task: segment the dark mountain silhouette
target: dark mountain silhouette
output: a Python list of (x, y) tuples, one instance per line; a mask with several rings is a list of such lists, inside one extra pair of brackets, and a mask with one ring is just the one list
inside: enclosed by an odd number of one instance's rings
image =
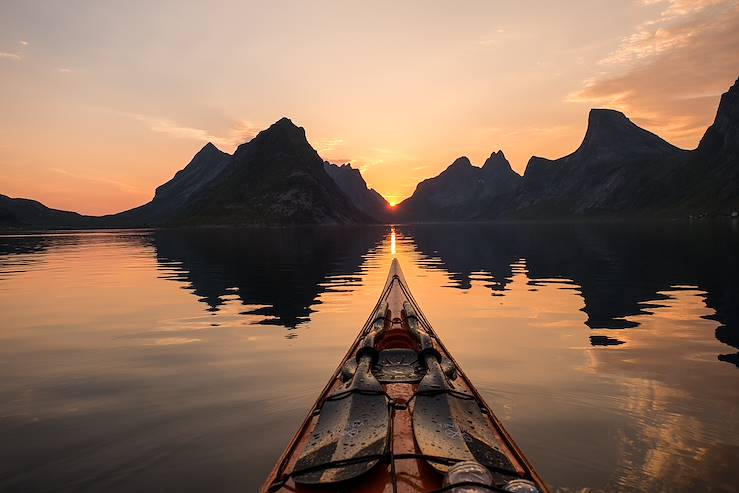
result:
[(512, 190), (519, 181), (521, 177), (512, 169), (510, 164), (501, 149), (496, 152), (492, 153), (482, 166), (482, 175), (485, 180), (488, 187), (488, 192), (493, 196), (505, 194)]
[(98, 218), (50, 209), (35, 201), (0, 196), (0, 228), (80, 228), (203, 225), (270, 225), (336, 223), (459, 221), (520, 218), (555, 219), (590, 217), (675, 217), (728, 215), (739, 209), (739, 80), (722, 97), (714, 121), (694, 151), (681, 150), (636, 125), (617, 110), (591, 109), (585, 137), (576, 151), (558, 160), (532, 157), (522, 178), (514, 172), (502, 152), (493, 153), (482, 167), (473, 166), (465, 156), (458, 159), (438, 176), (419, 182), (414, 194), (385, 216), (386, 201), (373, 190), (368, 189), (358, 169), (325, 163), (310, 145), (303, 130), (285, 117), (228, 156), (209, 143), (171, 180), (158, 188), (152, 202), (128, 211)]
[(175, 220), (180, 224), (294, 224), (372, 222), (369, 218), (355, 207), (325, 171), (322, 159), (307, 141), (304, 129), (296, 126), (287, 118), (283, 118), (264, 131), (260, 132), (252, 141), (239, 146), (225, 171), (206, 190), (199, 192), (192, 205)]
[(623, 113), (611, 110), (594, 109), (590, 112), (586, 134), (579, 148), (571, 154), (556, 160), (534, 157), (530, 159), (511, 208), (517, 215), (551, 216), (605, 214), (639, 210), (643, 208), (660, 193), (660, 183), (655, 180), (653, 170), (662, 166), (666, 162), (674, 162), (680, 159), (685, 153), (657, 136), (635, 125)]
[(361, 211), (373, 218), (379, 221), (383, 222), (388, 219), (390, 206), (388, 202), (375, 190), (368, 187), (359, 170), (352, 167), (349, 163), (340, 165), (324, 162), (324, 168), (329, 175), (336, 183), (346, 196), (350, 198), (355, 206)]
[(158, 188), (154, 199), (146, 205), (108, 218), (111, 223), (127, 226), (137, 225), (170, 226), (193, 225), (256, 225), (342, 223), (368, 223), (374, 221), (357, 208), (325, 171), (323, 161), (307, 141), (304, 129), (283, 118), (248, 142), (239, 146), (233, 156), (223, 153), (210, 143), (200, 151), (186, 168), (182, 170), (170, 181)]
[(711, 214), (724, 214), (731, 211), (739, 211), (739, 79), (722, 95), (714, 122), (706, 131), (696, 150), (690, 152), (685, 164), (674, 172), (671, 177), (661, 177), (671, 181), (671, 192), (666, 199), (671, 203), (680, 205), (683, 209), (693, 212)]
[(85, 228), (97, 223), (97, 218), (76, 213), (49, 208), (39, 202), (33, 200), (20, 198), (13, 198), (0, 194), (0, 229), (70, 229)]
[(642, 217), (686, 217), (690, 215), (726, 215), (739, 209), (739, 84), (735, 83), (721, 98), (714, 124), (709, 127), (697, 148), (692, 151), (680, 150), (653, 134), (636, 126), (621, 113), (609, 110), (591, 110), (588, 129), (580, 147), (570, 155), (556, 160), (531, 157), (521, 182), (513, 197), (491, 203), (481, 218), (519, 217), (530, 218), (559, 218), (595, 216)]
[[(621, 112), (604, 109), (591, 109), (586, 133), (581, 145), (570, 155), (554, 160), (535, 156), (530, 159), (522, 179), (517, 178), (506, 162), (499, 165), (502, 174), (493, 178), (487, 177), (464, 158), (459, 159), (438, 176), (421, 182), (412, 196), (399, 204), (396, 214), (401, 221), (455, 221), (521, 218), (526, 219), (559, 219), (589, 217), (682, 217), (706, 215), (727, 215), (739, 209), (739, 83), (735, 83), (722, 97), (715, 120), (695, 150), (687, 151), (675, 147), (654, 134), (635, 125)], [(500, 189), (490, 192), (490, 184), (498, 184)]]
[(191, 202), (195, 198), (223, 173), (230, 163), (232, 156), (219, 150), (212, 143), (208, 143), (197, 153), (186, 167), (176, 173), (172, 179), (157, 188), (153, 200), (145, 205), (106, 218), (110, 223), (123, 226), (159, 225), (168, 223), (176, 219), (185, 210), (190, 206)]
[(482, 167), (473, 166), (467, 157), (461, 157), (456, 160), (439, 175), (419, 183), (412, 196), (399, 204), (397, 210), (397, 217), (406, 220), (417, 221), (430, 220), (434, 221), (455, 220), (467, 220), (479, 215), (481, 211), (491, 200), (501, 197), (508, 197), (514, 190), (521, 177), (514, 172), (501, 150), (490, 155)]
[[(348, 189), (346, 194), (324, 167), (324, 162), (307, 141), (304, 129), (283, 118), (237, 149), (233, 155), (222, 152), (211, 143), (206, 144), (185, 168), (177, 172), (173, 178), (156, 189), (155, 197), (149, 203), (121, 213), (99, 217), (83, 216), (76, 213), (50, 209), (35, 201), (3, 197), (0, 201), (0, 228), (31, 228), (46, 229), (207, 225), (271, 225), (343, 223), (376, 223), (380, 214), (369, 214), (360, 209), (370, 209), (371, 201), (386, 204), (376, 191), (368, 190), (359, 172), (355, 170), (351, 179), (336, 177)], [(364, 186), (364, 194), (355, 194), (356, 182)]]

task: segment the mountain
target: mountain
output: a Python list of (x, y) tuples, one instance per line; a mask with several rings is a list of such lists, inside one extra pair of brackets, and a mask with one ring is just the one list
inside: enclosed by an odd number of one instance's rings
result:
[(379, 194), (376, 190), (368, 188), (366, 183), (358, 169), (352, 168), (351, 164), (336, 165), (328, 162), (324, 162), (324, 169), (339, 187), (346, 196), (350, 198), (355, 206), (361, 211), (380, 222), (388, 219), (390, 206), (383, 196)]
[(675, 193), (672, 198), (693, 213), (716, 215), (739, 211), (739, 78), (727, 92), (722, 95), (714, 122), (707, 130), (695, 151), (691, 152), (686, 164), (673, 178)]
[(245, 225), (307, 224), (328, 223), (367, 223), (375, 221), (356, 207), (324, 169), (324, 162), (307, 141), (304, 129), (284, 117), (248, 142), (239, 146), (233, 156), (223, 152), (210, 143), (198, 152), (190, 163), (165, 184), (157, 188), (154, 199), (145, 205), (105, 218), (109, 223), (119, 226)]
[(636, 213), (649, 206), (661, 192), (662, 184), (658, 178), (666, 163), (677, 163), (684, 159), (687, 153), (665, 141), (656, 135), (635, 125), (622, 113), (614, 110), (592, 109), (589, 114), (587, 131), (581, 145), (570, 155), (554, 160), (534, 156), (529, 161), (513, 202), (509, 204), (498, 204), (498, 210), (490, 212), (505, 215), (547, 217), (622, 214)]
[(96, 223), (97, 218), (76, 213), (49, 208), (39, 202), (33, 200), (20, 198), (13, 198), (0, 194), (0, 229), (68, 229), (87, 228)]
[(173, 224), (252, 224), (300, 224), (373, 222), (368, 216), (357, 209), (325, 171), (324, 162), (307, 141), (304, 129), (295, 125), (288, 118), (283, 118), (259, 134), (248, 143), (240, 145), (223, 170), (211, 183), (191, 196), (188, 205), (172, 220)]
[(417, 221), (430, 220), (436, 221), (457, 220), (467, 220), (476, 217), (491, 200), (511, 194), (521, 177), (513, 171), (501, 150), (492, 154), (481, 167), (474, 166), (466, 156), (457, 159), (441, 173), (435, 177), (420, 182), (412, 196), (400, 203), (397, 209), (397, 215), (405, 220)]
[[(421, 182), (412, 196), (398, 206), (398, 217), (411, 221), (436, 221), (514, 219), (560, 219), (590, 217), (617, 217), (621, 218), (711, 216), (729, 214), (739, 210), (739, 80), (721, 98), (714, 123), (708, 129), (695, 150), (688, 151), (677, 148), (654, 134), (636, 125), (621, 112), (607, 109), (592, 109), (589, 114), (587, 130), (580, 146), (571, 154), (555, 160), (534, 156), (529, 160), (523, 177), (514, 174), (504, 157), (493, 155), (480, 170), (471, 165), (468, 159), (460, 158), (438, 176)], [(500, 170), (496, 176), (484, 175), (487, 167)], [(491, 190), (493, 183), (500, 188)]]
[(492, 153), (482, 166), (482, 176), (486, 184), (486, 193), (491, 197), (503, 196), (511, 193), (517, 186), (521, 178), (512, 168), (501, 149), (496, 152)]
[(173, 178), (157, 188), (153, 200), (142, 206), (117, 214), (106, 217), (106, 221), (117, 226), (152, 226), (170, 223), (185, 209), (189, 206), (191, 200), (195, 197), (223, 173), (233, 156), (219, 150), (212, 143), (208, 143), (197, 153), (186, 167), (176, 173)]
[(500, 203), (488, 211), (488, 216), (540, 217), (563, 217), (604, 215), (624, 217), (679, 217), (709, 215), (726, 215), (739, 209), (739, 80), (721, 98), (714, 123), (709, 127), (695, 150), (689, 151), (680, 150), (653, 134), (635, 125), (621, 113), (611, 110), (591, 110), (587, 132), (582, 144), (573, 154), (557, 160), (531, 157), (514, 200), (508, 204)]
[(220, 151), (210, 142), (198, 152), (186, 167), (176, 173), (172, 179), (157, 188), (153, 199), (148, 203), (130, 210), (97, 218), (48, 208), (35, 201), (0, 196), (0, 228), (67, 228), (176, 226), (193, 225), (261, 225), (374, 223), (382, 219), (387, 203), (377, 192), (368, 189), (360, 173), (349, 166), (335, 167), (326, 164), (307, 141), (304, 129), (284, 117), (237, 149), (233, 155)]
[(206, 225), (280, 225), (293, 224), (452, 221), (528, 218), (634, 217), (676, 217), (725, 215), (739, 211), (739, 79), (721, 98), (714, 121), (694, 151), (681, 150), (630, 121), (622, 112), (605, 109), (591, 109), (584, 140), (573, 153), (555, 160), (532, 156), (522, 177), (514, 172), (501, 150), (492, 154), (480, 168), (475, 166), (465, 157), (460, 157), (438, 176), (421, 181), (412, 195), (389, 213), (386, 200), (366, 185), (358, 169), (326, 163), (308, 143), (304, 129), (283, 118), (229, 155), (209, 143), (198, 152), (186, 167), (157, 189), (151, 202), (122, 213), (97, 218), (49, 208), (35, 201), (0, 196), (0, 228), (77, 228)]

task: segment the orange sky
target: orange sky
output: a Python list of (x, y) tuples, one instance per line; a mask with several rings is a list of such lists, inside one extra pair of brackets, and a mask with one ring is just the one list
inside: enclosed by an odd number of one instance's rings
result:
[(557, 158), (575, 149), (583, 136), (589, 107), (609, 107), (623, 110), (636, 122), (683, 148), (693, 148), (714, 116), (718, 98), (739, 75), (739, 6), (736, 0), (666, 0), (539, 2), (305, 2), (163, 2), (139, 2), (111, 5), (91, 1), (35, 2), (9, 0), (0, 6), (0, 194), (37, 199), (52, 207), (94, 214), (117, 212), (144, 203), (209, 140), (227, 152), (284, 115), (306, 128), (309, 140), (325, 159), (357, 165), (369, 183), (393, 203), (411, 194), (418, 181), (437, 174), (461, 154), (480, 165), (491, 152), (502, 148), (520, 174), (531, 154)]

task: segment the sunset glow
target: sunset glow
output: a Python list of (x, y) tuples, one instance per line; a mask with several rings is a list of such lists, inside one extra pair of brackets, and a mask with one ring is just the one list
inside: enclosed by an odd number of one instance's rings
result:
[(325, 2), (220, 2), (108, 4), (93, 2), (51, 3), (10, 0), (0, 6), (0, 194), (37, 199), (48, 206), (91, 214), (112, 213), (143, 204), (209, 140), (228, 153), (284, 115), (306, 129), (309, 141), (324, 159), (337, 163), (350, 162), (393, 205), (410, 195), (419, 181), (434, 176), (462, 154), (479, 166), (492, 152), (502, 148), (516, 172), (523, 173), (530, 155), (558, 158), (574, 150), (583, 137), (590, 107), (608, 107), (624, 111), (632, 120), (682, 148), (693, 148), (714, 117), (720, 94), (736, 79), (739, 65), (739, 7), (734, 0), (636, 0), (625, 2), (510, 3), (477, 1), (464, 3), (378, 2), (371, 4)]

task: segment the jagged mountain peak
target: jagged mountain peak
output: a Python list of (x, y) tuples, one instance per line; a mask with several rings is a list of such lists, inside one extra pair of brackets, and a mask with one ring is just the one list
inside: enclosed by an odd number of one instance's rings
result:
[(591, 109), (588, 119), (588, 125), (585, 136), (580, 146), (570, 157), (576, 157), (594, 161), (602, 159), (613, 159), (617, 155), (627, 159), (630, 155), (637, 156), (665, 154), (679, 152), (679, 149), (656, 135), (636, 125), (620, 111), (608, 109)]
[(198, 162), (204, 159), (210, 159), (224, 156), (228, 156), (229, 154), (217, 148), (212, 142), (208, 142), (195, 154), (191, 163)]
[(722, 95), (716, 115), (735, 124), (739, 123), (739, 77), (724, 95)]
[(348, 171), (346, 172), (351, 172), (352, 174), (357, 175), (360, 177), (362, 176), (360, 171), (358, 168), (354, 168), (351, 163), (346, 163), (338, 165), (326, 161), (326, 163), (330, 165), (337, 166), (341, 169)]
[(179, 203), (185, 201), (193, 194), (204, 187), (219, 175), (223, 169), (227, 166), (230, 155), (220, 150), (209, 141), (183, 169), (179, 170), (172, 179), (156, 188), (155, 193), (155, 200), (174, 200)]
[(296, 125), (287, 117), (283, 117), (271, 125), (266, 129), (259, 132), (251, 141), (240, 145), (235, 154), (237, 155), (244, 152), (248, 149), (253, 152), (258, 148), (269, 152), (274, 151), (288, 151), (305, 150), (309, 149), (314, 152), (307, 139), (305, 129)]
[(493, 152), (483, 165), (482, 169), (487, 171), (498, 170), (507, 170), (512, 169), (509, 162), (505, 156), (502, 150), (498, 150), (497, 152)]
[(259, 134), (272, 134), (302, 143), (308, 143), (306, 135), (305, 129), (295, 124), (287, 117), (283, 117)]
[(591, 109), (588, 116), (588, 125), (584, 141), (598, 141), (601, 143), (610, 143), (617, 134), (621, 137), (630, 133), (635, 134), (646, 132), (635, 124), (623, 113), (619, 111), (610, 109)]
[(207, 142), (201, 149), (198, 153), (207, 152), (213, 152), (217, 151), (220, 152), (220, 150), (211, 142)]
[(592, 108), (589, 112), (589, 122), (597, 122), (601, 121), (606, 122), (610, 121), (615, 122), (624, 121), (630, 121), (622, 111), (606, 108)]
[(488, 159), (496, 158), (505, 159), (507, 159), (506, 158), (503, 151), (500, 149), (497, 151), (492, 152), (489, 158)]
[(739, 79), (737, 79), (727, 92), (722, 94), (714, 122), (707, 130), (700, 142), (698, 148), (702, 152), (727, 152), (735, 157), (739, 148)]
[(281, 128), (286, 129), (290, 131), (302, 131), (304, 134), (304, 129), (294, 124), (290, 118), (286, 117), (282, 117), (270, 126), (268, 129), (277, 128)]
[(458, 158), (446, 169), (448, 169), (466, 167), (471, 167), (473, 166), (471, 162), (468, 157), (464, 156), (462, 156)]
[(368, 187), (359, 169), (352, 167), (351, 163), (347, 163), (339, 165), (324, 161), (324, 169), (344, 193), (361, 211), (376, 219), (383, 220), (388, 212), (389, 205), (385, 199), (375, 190)]

